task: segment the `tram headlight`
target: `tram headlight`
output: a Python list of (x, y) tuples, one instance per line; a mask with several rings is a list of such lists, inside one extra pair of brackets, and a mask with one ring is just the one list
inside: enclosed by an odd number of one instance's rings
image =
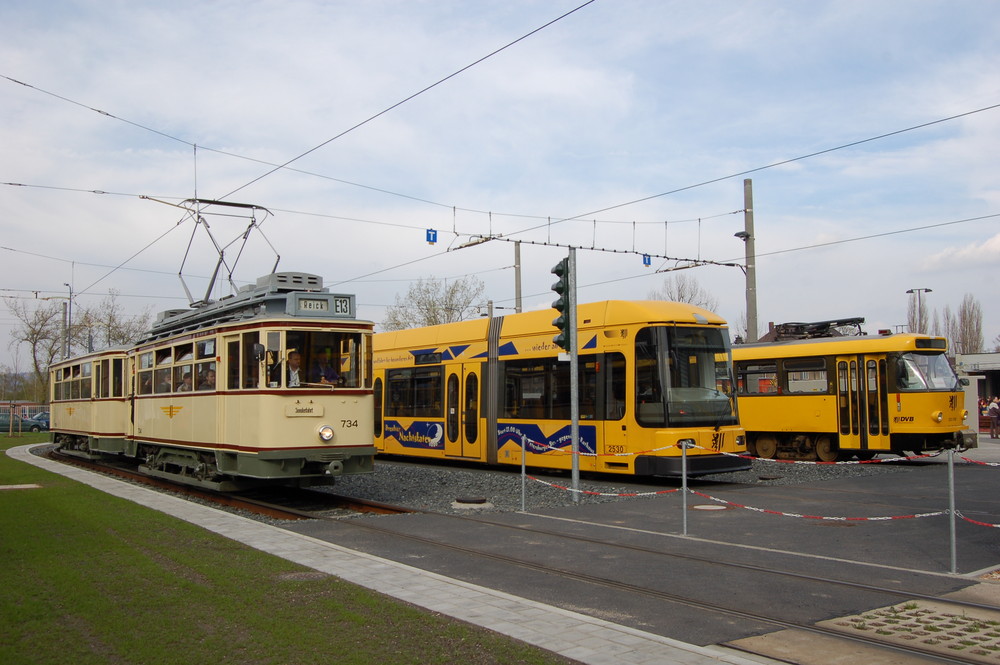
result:
[(327, 425), (323, 425), (319, 427), (318, 432), (319, 438), (324, 442), (329, 442), (333, 440), (335, 434), (334, 430), (331, 426)]
[(968, 410), (964, 410), (962, 415), (962, 419), (963, 423), (967, 421), (968, 419)]
[(938, 423), (940, 423), (944, 420), (944, 415), (942, 411), (937, 411), (932, 414), (932, 418)]

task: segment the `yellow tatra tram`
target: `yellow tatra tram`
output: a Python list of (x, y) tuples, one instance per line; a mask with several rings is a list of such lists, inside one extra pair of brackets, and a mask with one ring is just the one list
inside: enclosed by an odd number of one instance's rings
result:
[[(552, 310), (533, 312), (376, 334), (374, 363), (375, 445), (382, 454), (520, 465), (523, 457), (530, 467), (572, 469), (570, 370), (553, 341)], [(680, 442), (696, 444), (686, 452), (690, 475), (749, 469), (750, 462), (733, 454), (745, 453), (743, 430), (739, 427), (734, 399), (729, 337), (724, 319), (702, 309), (681, 303), (608, 301), (578, 306), (580, 420), (579, 469), (606, 473), (673, 476), (682, 473)]]
[(851, 457), (869, 459), (880, 453), (921, 453), (968, 445), (963, 438), (967, 417), (962, 384), (946, 357), (947, 339), (919, 334), (887, 334), (876, 336), (829, 336), (835, 327), (861, 324), (861, 319), (786, 325), (775, 327), (781, 341), (733, 346), (741, 424), (746, 428), (749, 452), (760, 457), (829, 461)]
[(339, 475), (373, 472), (375, 450), (372, 439), (372, 322), (355, 319), (355, 296), (328, 292), (319, 276), (302, 273), (271, 273), (235, 295), (189, 309), (163, 312), (148, 335), (134, 346), (94, 352), (58, 362), (51, 367), (51, 427), (54, 442), (65, 452), (87, 457), (124, 456), (138, 459), (146, 473), (208, 488), (227, 490), (265, 480), (300, 485), (329, 484)]

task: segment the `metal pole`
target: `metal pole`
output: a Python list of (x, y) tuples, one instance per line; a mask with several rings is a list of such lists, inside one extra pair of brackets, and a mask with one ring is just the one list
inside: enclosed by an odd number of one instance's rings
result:
[(572, 483), (574, 503), (579, 503), (579, 482), (580, 478), (579, 459), (579, 374), (578, 337), (577, 330), (576, 255), (575, 248), (571, 247), (569, 250), (567, 272), (569, 277), (568, 288), (573, 294), (571, 300), (572, 306), (568, 308), (569, 320), (569, 332), (571, 340), (570, 365), (571, 434), (572, 458)]
[(528, 440), (526, 436), (522, 434), (521, 440), (522, 444), (521, 467), (521, 512), (526, 512), (526, 466), (527, 444)]
[(682, 452), (682, 533), (685, 537), (688, 533), (687, 526), (687, 465), (687, 440), (679, 442)]
[(520, 241), (516, 241), (514, 244), (514, 253), (515, 287), (515, 309), (516, 313), (522, 313), (522, 298), (521, 275), (521, 266)]
[(756, 342), (759, 335), (756, 290), (753, 200), (752, 185), (752, 179), (745, 179), (744, 184), (745, 246), (746, 278), (746, 307), (748, 343)]
[(955, 487), (954, 480), (954, 448), (949, 448), (948, 453), (949, 498), (950, 536), (950, 543), (951, 565), (950, 572), (957, 575), (957, 549), (956, 516)]

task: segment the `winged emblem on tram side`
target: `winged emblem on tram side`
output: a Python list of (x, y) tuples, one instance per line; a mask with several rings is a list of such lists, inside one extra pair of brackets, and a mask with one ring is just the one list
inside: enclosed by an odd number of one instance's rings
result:
[(169, 418), (171, 419), (181, 411), (183, 407), (179, 406), (170, 405), (166, 406), (160, 407), (162, 412)]

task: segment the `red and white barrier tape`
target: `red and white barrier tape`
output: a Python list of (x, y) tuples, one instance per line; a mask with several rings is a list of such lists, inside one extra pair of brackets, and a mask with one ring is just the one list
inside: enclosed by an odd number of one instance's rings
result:
[(848, 521), (852, 522), (863, 521), (888, 521), (919, 518), (945, 515), (948, 511), (939, 511), (919, 514), (895, 516), (859, 517), (822, 516), (791, 513), (759, 508), (729, 501), (689, 489), (691, 493), (718, 503), (766, 514), (781, 516), (827, 521)]
[[(905, 520), (940, 516), (949, 514), (947, 510), (905, 515), (863, 517), (811, 515), (772, 510), (746, 505), (723, 499), (694, 490), (688, 489), (689, 493), (723, 505), (744, 509), (762, 514), (822, 521), (845, 522), (881, 522)], [(554, 483), (548, 482), (532, 476), (526, 477), (540, 484), (559, 490), (578, 493), (583, 495), (628, 498), (664, 495), (680, 492), (680, 488), (647, 492), (630, 492), (610, 493), (575, 489)], [(1000, 529), (1000, 524), (990, 523), (972, 519), (956, 510), (955, 515), (969, 523), (981, 526)]]
[(972, 519), (964, 515), (959, 511), (956, 510), (956, 515), (965, 521), (976, 525), (989, 527), (994, 528), (1000, 528), (1000, 524), (990, 523)]
[(964, 461), (983, 466), (1000, 467), (1000, 463), (986, 462), (975, 460), (960, 455), (960, 459), (964, 460)]
[(859, 460), (835, 461), (821, 461), (799, 460), (776, 459), (756, 457), (748, 454), (738, 454), (722, 451), (718, 451), (694, 444), (692, 447), (710, 451), (726, 456), (747, 459), (758, 459), (764, 462), (770, 462), (788, 464), (815, 465), (847, 465), (870, 464), (894, 462), (936, 457), (942, 454), (942, 451), (918, 455), (881, 459)]
[(638, 497), (662, 495), (679, 492), (681, 489), (674, 489), (648, 492), (638, 493), (640, 492), (630, 493), (605, 493), (593, 491), (575, 489), (553, 483), (547, 482), (529, 475), (528, 478), (539, 483), (553, 488), (571, 492), (575, 492), (586, 495), (597, 496), (630, 497)]

